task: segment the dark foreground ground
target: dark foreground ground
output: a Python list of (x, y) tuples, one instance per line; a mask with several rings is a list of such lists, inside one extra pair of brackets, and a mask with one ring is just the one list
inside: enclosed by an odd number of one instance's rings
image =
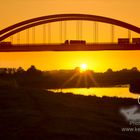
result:
[(129, 107), (133, 105), (137, 105), (137, 100), (129, 99), (125, 99), (111, 98), (105, 97), (101, 98), (89, 96), (86, 97), (84, 96), (70, 94), (52, 93), (52, 92), (34, 89), (24, 89), (20, 88), (18, 89), (0, 89), (0, 140), (62, 140), (136, 140), (140, 140), (140, 132), (122, 132), (122, 128), (127, 127), (133, 127), (128, 124), (123, 117), (119, 112), (120, 108), (125, 107)]

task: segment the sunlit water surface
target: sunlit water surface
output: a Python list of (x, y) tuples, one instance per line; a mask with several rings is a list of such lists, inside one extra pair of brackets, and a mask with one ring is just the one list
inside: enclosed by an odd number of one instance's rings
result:
[(66, 93), (70, 93), (83, 95), (87, 96), (90, 95), (94, 96), (94, 95), (98, 97), (107, 96), (111, 97), (115, 97), (130, 98), (135, 98), (135, 99), (139, 97), (140, 95), (140, 94), (134, 94), (129, 92), (129, 88), (127, 87), (105, 87), (103, 88), (70, 88), (59, 90), (50, 89), (50, 91), (57, 92), (63, 91), (61, 92)]

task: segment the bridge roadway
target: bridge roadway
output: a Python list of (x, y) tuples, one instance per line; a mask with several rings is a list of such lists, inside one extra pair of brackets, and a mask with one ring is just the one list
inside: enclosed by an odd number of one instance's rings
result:
[(97, 44), (99, 43), (96, 43), (92, 44), (70, 44), (72, 45), (68, 44), (14, 44), (8, 45), (10, 44), (3, 45), (5, 44), (1, 45), (0, 43), (0, 52), (26, 52), (43, 51), (97, 51), (114, 50), (112, 51), (117, 50), (140, 50), (140, 44), (119, 44), (115, 43), (111, 44), (107, 43)]

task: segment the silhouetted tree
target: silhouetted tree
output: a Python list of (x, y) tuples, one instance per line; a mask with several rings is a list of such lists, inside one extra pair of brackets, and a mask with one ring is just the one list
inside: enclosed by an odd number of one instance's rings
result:
[(133, 72), (138, 72), (140, 71), (136, 68), (138, 67), (134, 67), (130, 70)]
[(24, 73), (26, 71), (21, 67), (20, 66), (17, 70), (17, 73)]
[(7, 68), (0, 68), (0, 74), (6, 74), (7, 72)]
[(32, 66), (27, 69), (27, 73), (33, 73), (37, 71), (36, 67), (34, 65), (30, 65)]
[(125, 68), (121, 70), (120, 71), (120, 72), (127, 73), (129, 70)]
[(36, 69), (37, 68), (33, 65), (31, 65), (31, 67), (27, 69), (26, 73), (28, 74), (26, 75), (35, 76), (33, 77), (37, 76), (37, 77), (42, 75), (42, 72), (40, 70)]
[(10, 74), (14, 74), (16, 71), (16, 69), (14, 68), (7, 68), (7, 73)]
[(108, 69), (107, 69), (106, 73), (112, 73), (114, 71), (110, 68)]

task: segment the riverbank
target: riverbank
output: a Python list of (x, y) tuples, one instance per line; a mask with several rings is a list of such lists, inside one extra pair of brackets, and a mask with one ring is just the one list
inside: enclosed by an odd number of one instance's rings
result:
[(73, 88), (57, 89), (46, 89), (48, 90), (56, 93), (60, 92), (67, 93), (72, 93), (76, 95), (92, 96), (103, 97), (103, 96), (112, 97), (128, 98), (131, 98), (138, 99), (139, 95), (140, 96), (139, 94), (135, 94), (131, 93), (130, 94), (129, 87), (97, 87), (99, 88), (95, 87), (93, 88)]
[(30, 139), (37, 140), (47, 139), (52, 140), (94, 140), (106, 139), (113, 140), (122, 140), (126, 139), (133, 140), (139, 139), (139, 132), (122, 132), (122, 128), (131, 126), (128, 123), (120, 113), (120, 109), (124, 107), (129, 107), (137, 104), (137, 99), (129, 99), (105, 97), (100, 98), (95, 96), (90, 96), (74, 95), (70, 93), (65, 94), (59, 93), (54, 93), (50, 91), (40, 90), (36, 89), (18, 88), (4, 88), (0, 90), (0, 138), (4, 140), (5, 139), (22, 140), (22, 139), (26, 140)]

